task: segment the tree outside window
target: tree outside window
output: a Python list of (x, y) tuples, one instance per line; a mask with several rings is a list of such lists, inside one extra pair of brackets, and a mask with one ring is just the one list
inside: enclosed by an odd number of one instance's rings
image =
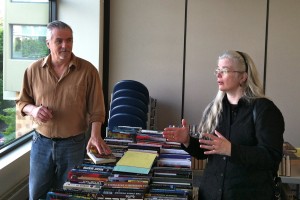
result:
[(16, 116), (16, 112), (15, 101), (3, 100), (3, 48), (3, 22), (1, 18), (0, 19), (0, 109), (1, 107), (0, 114), (0, 147), (6, 144), (15, 139), (15, 132)]

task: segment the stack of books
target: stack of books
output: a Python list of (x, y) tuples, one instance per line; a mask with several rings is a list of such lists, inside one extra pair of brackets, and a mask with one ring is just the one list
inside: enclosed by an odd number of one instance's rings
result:
[(283, 147), (283, 154), (282, 161), (279, 166), (278, 175), (283, 176), (300, 176), (300, 157), (299, 157), (297, 149), (291, 144), (288, 142), (284, 142)]
[(68, 179), (61, 190), (55, 190), (48, 193), (48, 199), (67, 199), (71, 200), (90, 199), (134, 199), (139, 200), (146, 199), (150, 200), (155, 199), (163, 199), (186, 200), (191, 199), (192, 183), (191, 157), (181, 148), (179, 143), (169, 142), (164, 139), (161, 131), (143, 130), (137, 129), (133, 127), (117, 127), (117, 129), (107, 131), (107, 136), (104, 140), (110, 147), (113, 153), (109, 156), (100, 155), (95, 152), (88, 152), (84, 164), (74, 167), (68, 174)]
[(67, 180), (64, 184), (62, 189), (55, 189), (47, 194), (47, 199), (51, 200), (54, 199), (68, 199), (72, 200), (89, 199), (97, 198), (97, 196), (104, 184), (104, 183), (108, 181), (108, 177), (111, 175), (114, 165), (97, 165), (88, 163), (84, 163), (84, 164), (76, 166), (68, 172), (68, 176)]
[(186, 168), (191, 168), (192, 164), (192, 157), (186, 152), (182, 149), (179, 143), (172, 143), (164, 142), (166, 143), (162, 145), (159, 156), (157, 162), (157, 166), (160, 167), (167, 167)]
[(176, 199), (185, 200), (192, 199), (193, 194), (192, 177), (192, 169), (187, 168), (161, 167), (153, 167), (152, 171), (153, 175), (151, 180), (151, 184), (149, 186), (149, 192), (145, 196), (147, 200), (158, 199)]
[(139, 144), (157, 144), (161, 145), (165, 143), (166, 142), (166, 138), (163, 137), (162, 132), (162, 131), (149, 130), (145, 130), (143, 129), (138, 132), (137, 131), (136, 138), (136, 143)]
[(149, 185), (150, 177), (140, 175), (136, 175), (127, 173), (123, 174), (113, 174), (109, 179), (102, 187), (101, 191), (97, 194), (99, 194), (106, 199), (108, 198), (112, 198), (116, 199), (120, 198), (125, 199), (144, 199), (144, 195), (147, 191)]
[(150, 182), (152, 175), (150, 172), (153, 164), (157, 156), (156, 153), (139, 151), (135, 149), (126, 151), (123, 156), (117, 163), (113, 170), (111, 175), (108, 177), (108, 181), (104, 183), (104, 184), (100, 192), (101, 195), (106, 198), (113, 198), (140, 199), (144, 199), (144, 195), (148, 192)]
[(194, 157), (192, 157), (192, 166), (191, 166), (193, 170), (204, 170), (206, 166), (207, 162), (207, 159), (201, 160)]

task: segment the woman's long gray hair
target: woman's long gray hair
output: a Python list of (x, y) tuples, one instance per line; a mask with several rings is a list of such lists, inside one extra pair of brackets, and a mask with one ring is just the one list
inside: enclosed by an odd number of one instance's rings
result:
[[(248, 75), (247, 79), (241, 86), (244, 92), (242, 98), (249, 102), (253, 100), (253, 99), (265, 97), (262, 85), (260, 81), (258, 72), (254, 63), (250, 56), (248, 54), (231, 50), (226, 50), (223, 54), (219, 56), (218, 60), (225, 59), (229, 59), (237, 64), (237, 70), (241, 71), (245, 71)], [(219, 117), (221, 112), (223, 108), (222, 105), (222, 101), (225, 95), (225, 92), (219, 90), (216, 96), (213, 100), (205, 109), (198, 129), (199, 133), (213, 133), (219, 121)]]

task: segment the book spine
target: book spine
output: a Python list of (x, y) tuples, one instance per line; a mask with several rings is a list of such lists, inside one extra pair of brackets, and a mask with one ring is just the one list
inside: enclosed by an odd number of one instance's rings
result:
[(117, 188), (117, 187), (120, 188), (135, 188), (140, 189), (149, 187), (148, 186), (148, 184), (142, 183), (138, 183), (122, 182), (108, 182), (104, 183), (105, 188), (106, 187)]
[(90, 164), (80, 164), (82, 165), (78, 165), (73, 168), (74, 169), (86, 170), (99, 171), (109, 172), (113, 170), (113, 166), (98, 165)]
[(72, 168), (70, 172), (74, 173), (83, 174), (99, 174), (105, 176), (109, 176), (111, 174), (112, 170), (104, 169), (104, 171), (100, 170), (96, 170), (84, 169), (78, 169), (74, 168), (73, 170)]
[(63, 189), (76, 190), (90, 192), (98, 192), (100, 190), (101, 186), (102, 185), (98, 185), (84, 184), (80, 184), (68, 182), (65, 182), (63, 186)]
[(146, 191), (146, 189), (145, 188), (141, 189), (125, 188), (110, 188), (103, 186), (102, 189), (103, 191), (118, 192), (126, 192), (141, 193), (145, 193)]
[(103, 199), (107, 200), (109, 198), (113, 200), (119, 199), (118, 200), (122, 199), (127, 200), (135, 200), (133, 199), (139, 200), (143, 200), (144, 195), (140, 195), (128, 194), (98, 194), (98, 197), (102, 197), (100, 198)]
[(108, 177), (108, 181), (113, 182), (137, 182), (148, 183), (151, 181), (148, 179), (142, 178), (126, 177), (110, 177), (112, 176)]
[(142, 131), (141, 129), (141, 133), (147, 134), (148, 133), (153, 134), (157, 134), (161, 135), (162, 133), (162, 131), (152, 130), (147, 130), (143, 129)]

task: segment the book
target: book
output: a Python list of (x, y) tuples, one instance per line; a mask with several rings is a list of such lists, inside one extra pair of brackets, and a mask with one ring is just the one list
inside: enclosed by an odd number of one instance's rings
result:
[(112, 200), (143, 200), (144, 198), (144, 194), (97, 194), (97, 198), (95, 199)]
[(188, 153), (184, 150), (180, 148), (161, 148), (160, 151), (160, 153), (166, 153), (179, 154), (183, 154), (187, 155)]
[[(193, 172), (192, 171), (190, 168), (184, 168), (168, 167), (155, 167), (151, 170), (153, 170), (153, 173), (168, 173), (180, 175), (182, 174), (183, 175), (192, 175)], [(166, 168), (167, 169), (162, 169), (162, 168)]]
[(160, 167), (169, 167), (186, 168), (191, 168), (191, 160), (187, 159), (173, 159), (164, 158), (157, 160), (157, 166)]
[(113, 170), (114, 166), (112, 165), (98, 165), (92, 164), (84, 163), (80, 165), (76, 165), (73, 169), (89, 170), (94, 171), (109, 172), (111, 172)]
[(84, 175), (97, 174), (102, 177), (108, 177), (111, 173), (111, 171), (102, 171), (94, 170), (82, 169), (78, 169), (74, 168), (69, 171), (72, 175), (82, 176)]
[(95, 164), (113, 163), (116, 162), (116, 156), (112, 154), (108, 155), (101, 154), (90, 151), (91, 152), (87, 152), (87, 154), (92, 160)]
[(133, 193), (144, 193), (146, 192), (148, 188), (142, 188), (138, 189), (134, 188), (117, 188), (105, 187), (106, 186), (102, 187), (102, 190), (108, 191), (112, 193), (113, 192), (125, 192), (130, 193), (128, 192)]
[(118, 143), (123, 145), (126, 144), (130, 143), (134, 143), (134, 139), (128, 139), (130, 138), (126, 139), (111, 138), (104, 138), (104, 141), (107, 143)]
[[(54, 200), (63, 199), (74, 200), (93, 199), (97, 199), (97, 192), (88, 192), (83, 190), (71, 189), (59, 189), (57, 188), (52, 190), (50, 194), (50, 198), (47, 198), (47, 200)], [(67, 198), (59, 198), (61, 197), (69, 197)]]
[(136, 140), (145, 140), (156, 141), (165, 142), (166, 140), (167, 139), (163, 137), (159, 137), (150, 135), (143, 134), (140, 134), (136, 135)]
[(167, 178), (163, 177), (153, 177), (152, 179), (152, 183), (164, 184), (181, 185), (192, 185), (193, 181), (192, 178), (183, 178), (171, 177)]
[(108, 179), (108, 181), (113, 182), (140, 182), (147, 183), (147, 185), (150, 181), (150, 178), (138, 177), (129, 177), (131, 176), (121, 177), (109, 176)]
[(298, 157), (296, 153), (290, 152), (291, 153), (287, 154), (284, 155), (285, 159), (285, 174), (282, 176), (292, 176), (292, 177), (296, 176), (300, 176), (300, 157)]
[(144, 196), (144, 200), (188, 200), (189, 198), (188, 196), (182, 197), (181, 195), (173, 194), (158, 194), (146, 193)]
[(108, 180), (108, 174), (92, 173), (81, 172), (77, 172), (73, 170), (72, 172), (72, 170), (68, 172), (68, 176), (67, 179), (71, 182), (91, 181), (94, 181), (103, 182)]
[(151, 188), (153, 189), (150, 188), (149, 193), (154, 194), (173, 194), (181, 196), (187, 196), (189, 195), (190, 191), (183, 190), (169, 189), (155, 189)]
[(284, 142), (283, 145), (283, 149), (284, 153), (287, 152), (297, 153), (297, 149), (291, 144), (288, 142)]
[(149, 188), (152, 189), (175, 189), (188, 190), (192, 190), (193, 188), (193, 186), (191, 185), (179, 185), (165, 184), (154, 183), (150, 184)]
[(157, 155), (152, 153), (142, 152), (132, 151), (129, 151), (125, 152), (123, 157), (116, 163), (116, 165), (113, 170), (115, 172), (121, 172), (134, 173), (147, 174), (149, 173), (152, 166)]
[(162, 135), (162, 132), (164, 131), (152, 130), (142, 129), (140, 132), (144, 134), (149, 134)]
[(130, 139), (135, 139), (136, 135), (135, 133), (120, 132), (116, 132), (108, 131), (106, 135), (106, 138), (112, 138), (123, 139), (127, 139), (132, 140)]
[(67, 181), (67, 182), (64, 183), (63, 188), (64, 189), (73, 190), (89, 192), (94, 192), (98, 193), (102, 186), (100, 185), (102, 184), (86, 184), (72, 183)]
[(149, 185), (148, 183), (138, 182), (130, 182), (124, 181), (120, 181), (118, 182), (105, 182), (103, 186), (103, 188), (121, 188), (138, 189), (143, 189), (148, 187)]
[(183, 154), (167, 153), (160, 153), (159, 158), (159, 159), (162, 158), (167, 158), (182, 159), (186, 159), (191, 160), (191, 156), (188, 154)]

